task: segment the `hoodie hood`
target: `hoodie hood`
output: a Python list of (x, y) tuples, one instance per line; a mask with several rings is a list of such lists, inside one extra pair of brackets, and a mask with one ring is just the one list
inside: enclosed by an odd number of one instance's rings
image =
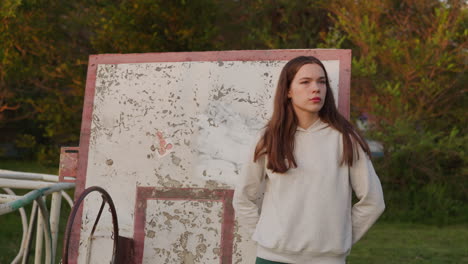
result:
[(328, 127), (328, 124), (324, 122), (319, 118), (315, 121), (315, 122), (306, 129), (302, 128), (298, 126), (297, 129), (297, 131), (308, 133), (320, 130), (325, 128)]

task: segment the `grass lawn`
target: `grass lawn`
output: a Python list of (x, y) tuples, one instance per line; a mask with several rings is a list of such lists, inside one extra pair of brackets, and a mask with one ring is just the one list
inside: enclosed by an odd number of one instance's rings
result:
[(348, 264), (375, 263), (402, 264), (452, 264), (468, 263), (468, 225), (461, 225), (441, 227), (413, 224), (385, 223), (377, 223), (366, 235), (365, 237), (354, 246), (348, 260)]
[(0, 169), (17, 171), (41, 173), (58, 175), (58, 171), (59, 165), (55, 167), (47, 167), (40, 164), (34, 161), (11, 160), (4, 160), (0, 159)]
[[(348, 264), (451, 264), (468, 263), (468, 225), (461, 225), (441, 227), (413, 224), (392, 223), (378, 222), (366, 235), (366, 236), (353, 247), (351, 254), (348, 258)], [(15, 256), (20, 244), (22, 232), (19, 214), (16, 212), (0, 216), (0, 264), (11, 262)], [(0, 169), (8, 169), (13, 170), (57, 174), (57, 169), (44, 167), (34, 162), (12, 161), (0, 161)], [(60, 227), (63, 233), (70, 210), (64, 200), (62, 205), (64, 209), (61, 214)], [(62, 238), (60, 236), (58, 250), (60, 256), (61, 254)], [(32, 264), (33, 255), (29, 260)], [(28, 216), (31, 209), (27, 209)]]

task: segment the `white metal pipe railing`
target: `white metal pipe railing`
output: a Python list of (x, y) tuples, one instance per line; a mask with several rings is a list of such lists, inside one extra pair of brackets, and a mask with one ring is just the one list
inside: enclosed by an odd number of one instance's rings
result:
[(35, 201), (34, 200), (33, 205), (31, 211), (29, 226), (30, 227), (27, 232), (26, 245), (25, 243), (22, 261), (22, 264), (27, 264), (28, 257), (29, 253), (29, 250), (32, 238), (32, 233), (34, 221), (36, 218), (36, 214), (38, 213), (37, 206), (37, 202)]
[[(26, 214), (24, 208), (20, 208), (19, 211), (21, 218), (23, 232), (20, 249), (18, 253), (12, 262), (12, 264), (18, 264), (23, 254), (24, 248), (24, 246), (26, 243), (28, 226)], [(4, 191), (9, 194), (10, 197), (18, 197), (11, 189), (7, 188), (3, 188)]]
[[(42, 257), (43, 245), (44, 235), (43, 218), (42, 213), (39, 209), (38, 211), (37, 218), (36, 236), (35, 247), (35, 251), (34, 264), (38, 264), (42, 263)], [(36, 200), (36, 204), (38, 204), (37, 202)]]
[[(19, 210), (23, 226), (23, 235), (20, 249), (12, 264), (22, 263), (26, 264), (28, 258), (29, 250), (32, 238), (32, 231), (35, 218), (37, 219), (36, 240), (35, 257), (34, 264), (47, 263), (54, 264), (55, 260), (58, 236), (58, 230), (60, 215), (61, 202), (62, 196), (72, 208), (73, 202), (69, 195), (64, 190), (76, 187), (74, 183), (69, 183), (59, 182), (59, 177), (55, 175), (17, 172), (12, 171), (0, 170), (0, 185), (8, 194), (0, 194), (0, 215)], [(23, 196), (17, 195), (8, 188), (25, 189), (33, 189)], [(29, 225), (23, 207), (33, 202)], [(52, 194), (50, 215), (45, 202), (45, 196)], [(74, 180), (74, 178), (66, 177), (67, 180)]]
[(61, 191), (62, 196), (63, 196), (68, 203), (71, 209), (73, 206), (73, 202), (71, 198), (65, 191)]
[[(27, 180), (34, 180), (52, 182), (58, 182), (59, 180), (59, 176), (50, 174), (31, 173), (29, 172), (20, 172), (0, 169), (0, 178), (8, 179)], [(75, 178), (71, 177), (66, 177), (63, 179), (68, 180), (75, 180)]]
[(43, 219), (44, 235), (46, 247), (45, 253), (45, 263), (49, 263), (54, 264), (55, 260), (55, 256), (53, 255), (52, 242), (52, 237), (51, 233), (50, 222), (49, 223), (50, 216), (46, 206), (45, 199), (44, 200), (42, 196), (36, 199), (36, 200), (41, 211), (41, 214)]
[(24, 189), (38, 189), (47, 187), (52, 186), (57, 183), (49, 182), (38, 181), (26, 180), (22, 180), (8, 179), (0, 178), (0, 186), (3, 187), (7, 188)]
[[(55, 262), (58, 234), (58, 228), (60, 216), (61, 200), (63, 196), (72, 207), (73, 203), (70, 197), (64, 190), (76, 187), (74, 183), (43, 182), (43, 178), (36, 178), (32, 180), (31, 175), (27, 177), (20, 176), (21, 179), (9, 178), (4, 178), (0, 177), (0, 185), (8, 194), (0, 194), (0, 215), (8, 213), (16, 210), (20, 211), (23, 227), (23, 233), (20, 250), (18, 254), (12, 262), (14, 264), (20, 263), (22, 258), (22, 263), (26, 263), (32, 234), (32, 225), (37, 210), (37, 218), (36, 243), (34, 261), (35, 264), (46, 263), (54, 264)], [(23, 207), (33, 202), (33, 207), (29, 226)], [(9, 189), (10, 187), (20, 189), (34, 189), (23, 196), (19, 196)], [(51, 210), (49, 215), (44, 197), (52, 193)]]
[[(50, 185), (47, 183), (48, 186), (34, 190), (26, 194), (21, 198), (12, 202), (4, 204), (0, 204), (0, 215), (14, 211), (35, 200), (39, 197), (45, 196), (51, 194), (55, 192), (59, 192), (63, 190), (73, 188), (75, 187), (75, 183), (57, 183)], [(0, 178), (0, 186), (2, 182)]]
[(51, 205), (50, 216), (50, 224), (52, 243), (52, 255), (56, 257), (56, 252), (59, 228), (60, 214), (62, 196), (61, 192), (54, 192), (52, 195)]
[[(21, 198), (21, 196), (5, 194), (0, 194), (0, 204), (11, 202), (20, 198)], [(10, 188), (5, 188), (8, 189)]]

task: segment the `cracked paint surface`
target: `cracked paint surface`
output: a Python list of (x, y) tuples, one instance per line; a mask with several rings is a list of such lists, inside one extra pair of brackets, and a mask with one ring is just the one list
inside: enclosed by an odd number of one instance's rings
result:
[[(221, 233), (221, 218), (219, 212), (222, 212), (222, 203), (210, 201), (181, 201), (159, 200), (149, 200), (147, 206), (146, 213), (145, 239), (144, 252), (151, 253), (144, 255), (143, 263), (219, 263), (219, 256)], [(173, 234), (176, 229), (178, 234)]]
[[(233, 189), (249, 144), (271, 115), (273, 95), (279, 73), (286, 61), (245, 61), (199, 62), (186, 62), (109, 64), (99, 64), (97, 70), (86, 178), (86, 187), (97, 185), (106, 189), (114, 200), (117, 210), (121, 235), (131, 238), (134, 234), (135, 190), (137, 186), (181, 188)], [(198, 233), (186, 228), (183, 223), (174, 219), (170, 220), (172, 232), (167, 232), (167, 241), (178, 241), (181, 246), (168, 263), (189, 263), (220, 263), (200, 261), (218, 252), (214, 230), (220, 231), (218, 215), (203, 219), (203, 224), (211, 228), (205, 241), (197, 250), (196, 243)], [(242, 227), (237, 227), (234, 239), (233, 263), (249, 263), (248, 257), (256, 253), (252, 251), (253, 244), (243, 233)], [(184, 204), (172, 204), (155, 203), (160, 207), (172, 216), (179, 215), (173, 210), (192, 207), (200, 214), (200, 219), (217, 211), (207, 212), (203, 204)], [(337, 100), (338, 71), (339, 61), (324, 61)], [(112, 243), (104, 238), (109, 236), (110, 214), (103, 214), (95, 235), (104, 237), (100, 243)], [(83, 216), (94, 219), (100, 204), (85, 201)], [(165, 256), (172, 245), (158, 246), (159, 253), (151, 249), (145, 250), (145, 260), (157, 256)], [(159, 229), (149, 229), (145, 241), (157, 243)], [(84, 263), (83, 255), (87, 246), (87, 239), (81, 239), (79, 263)], [(82, 238), (87, 236), (85, 232), (90, 230), (92, 224), (85, 221), (82, 226)], [(94, 255), (96, 264), (106, 259), (104, 253), (102, 258)]]

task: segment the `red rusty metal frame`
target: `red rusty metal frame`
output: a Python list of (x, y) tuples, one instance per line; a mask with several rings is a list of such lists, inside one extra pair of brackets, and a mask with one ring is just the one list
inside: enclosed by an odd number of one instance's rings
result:
[[(287, 61), (298, 56), (314, 56), (321, 60), (339, 60), (339, 82), (338, 109), (344, 116), (349, 118), (350, 78), (351, 80), (351, 50), (325, 49), (296, 49), (292, 50), (250, 50), (228, 51), (188, 52), (151, 53), (137, 54), (113, 54), (91, 55), (89, 59), (81, 129), (80, 139), (78, 167), (75, 194), (76, 198), (84, 191), (86, 184), (86, 177), (93, 110), (97, 70), (99, 64), (151, 63), (160, 62), (212, 61)], [(71, 243), (71, 247), (78, 249), (80, 236), (81, 221), (76, 221), (73, 230)], [(78, 256), (78, 250), (71, 252), (70, 263), (76, 263)], [(82, 209), (76, 214), (80, 220), (82, 216)]]
[(134, 263), (142, 263), (143, 259), (145, 235), (146, 214), (147, 200), (178, 200), (201, 201), (205, 201), (222, 202), (223, 208), (220, 245), (221, 249), (220, 264), (232, 264), (233, 245), (234, 225), (234, 210), (232, 204), (233, 195), (234, 191), (225, 189), (184, 188), (167, 188), (145, 187), (137, 187), (134, 224), (134, 234), (135, 256)]
[(65, 177), (71, 177), (76, 178), (78, 165), (79, 153), (79, 147), (63, 147), (62, 146), (60, 155), (59, 172), (59, 182), (75, 182), (75, 180), (66, 180)]

